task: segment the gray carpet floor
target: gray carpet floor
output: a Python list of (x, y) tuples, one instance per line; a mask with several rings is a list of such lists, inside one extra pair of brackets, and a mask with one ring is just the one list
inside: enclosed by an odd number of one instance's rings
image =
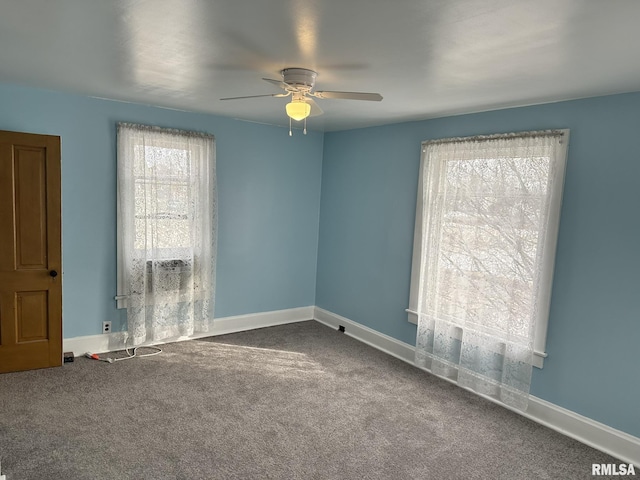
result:
[(109, 364), (81, 358), (60, 368), (0, 375), (0, 455), (6, 480), (71, 479), (591, 479), (591, 463), (622, 463), (618, 460), (537, 424), (318, 323), (311, 321), (186, 342), (165, 345), (162, 355)]

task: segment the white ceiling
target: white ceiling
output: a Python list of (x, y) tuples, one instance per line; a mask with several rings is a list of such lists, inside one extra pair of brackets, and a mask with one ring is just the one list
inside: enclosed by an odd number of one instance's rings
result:
[(278, 93), (278, 89), (260, 77), (279, 78), (279, 71), (287, 67), (304, 67), (318, 71), (316, 89), (377, 92), (384, 97), (382, 103), (347, 100), (316, 100), (326, 114), (309, 119), (311, 129), (329, 131), (614, 93), (640, 91), (640, 0), (19, 0), (0, 0), (0, 82), (33, 86), (100, 97), (216, 114), (278, 125), (287, 124), (283, 98), (263, 98), (222, 102), (221, 97)]

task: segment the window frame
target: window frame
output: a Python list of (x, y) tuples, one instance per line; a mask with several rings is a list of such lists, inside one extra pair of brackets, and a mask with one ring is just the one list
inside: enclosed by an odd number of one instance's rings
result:
[[(546, 242), (544, 250), (543, 267), (540, 278), (539, 302), (538, 317), (535, 324), (533, 366), (541, 369), (544, 365), (544, 360), (548, 355), (546, 351), (546, 344), (556, 252), (567, 161), (570, 129), (558, 129), (562, 134), (562, 139), (558, 152), (557, 165), (558, 169), (556, 180), (553, 184), (553, 189), (549, 192), (550, 200)], [(420, 282), (421, 257), (423, 244), (423, 215), (426, 207), (423, 201), (424, 180), (423, 173), (426, 169), (427, 156), (426, 148), (430, 141), (424, 141), (421, 145), (421, 157), (418, 181), (415, 224), (411, 271), (409, 306), (406, 310), (409, 322), (418, 325), (418, 301)], [(521, 132), (515, 135), (527, 135), (537, 132)]]

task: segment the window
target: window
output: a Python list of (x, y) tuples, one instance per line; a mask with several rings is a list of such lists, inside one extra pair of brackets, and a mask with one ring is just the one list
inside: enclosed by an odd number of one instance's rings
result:
[[(158, 256), (169, 258), (175, 256), (180, 257), (182, 251), (191, 245), (190, 226), (194, 219), (194, 213), (190, 209), (191, 184), (190, 176), (191, 166), (190, 150), (168, 146), (136, 144), (134, 148), (133, 160), (134, 164), (135, 206), (135, 240), (134, 247), (139, 250), (155, 250)], [(145, 235), (145, 233), (157, 229), (154, 235)]]
[[(427, 364), (435, 360), (445, 370), (467, 370), (477, 377), (490, 370), (498, 383), (506, 374), (504, 365), (480, 366), (476, 368), (462, 364), (472, 358), (491, 357), (491, 362), (511, 361), (520, 366), (533, 364), (541, 367), (544, 356), (546, 332), (569, 131), (553, 131), (442, 140), (424, 142), (418, 195), (409, 315), (409, 320), (419, 324), (417, 356)], [(465, 354), (465, 340), (472, 342)]]
[(214, 140), (211, 135), (130, 124), (118, 124), (118, 297), (118, 307), (127, 307), (129, 328), (139, 328), (133, 335), (137, 339), (149, 339), (148, 328), (156, 329), (151, 336), (155, 340), (178, 334), (193, 333), (194, 319), (207, 322), (212, 316), (215, 264), (216, 216), (216, 196)]

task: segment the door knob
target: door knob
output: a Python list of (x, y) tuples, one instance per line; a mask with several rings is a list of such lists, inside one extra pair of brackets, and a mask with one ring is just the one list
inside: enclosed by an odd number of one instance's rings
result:
[(54, 278), (58, 275), (58, 272), (55, 270), (51, 270), (49, 273), (50, 276)]

